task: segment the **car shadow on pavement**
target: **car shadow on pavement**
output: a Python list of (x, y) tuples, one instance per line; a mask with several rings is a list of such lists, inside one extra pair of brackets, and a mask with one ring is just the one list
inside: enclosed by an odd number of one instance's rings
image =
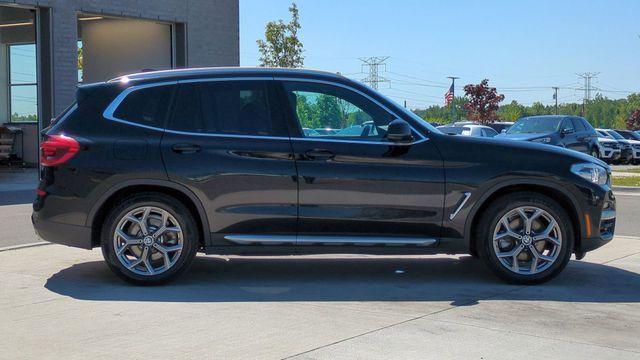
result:
[(482, 299), (501, 300), (541, 300), (575, 302), (640, 302), (640, 274), (610, 266), (584, 262), (572, 261), (564, 272), (556, 279), (546, 284), (528, 287), (505, 284), (491, 274), (482, 262), (469, 256), (458, 258), (377, 258), (373, 257), (347, 258), (236, 258), (226, 259), (208, 256), (198, 257), (190, 271), (171, 283), (161, 286), (148, 287), (129, 285), (112, 274), (105, 263), (99, 261), (76, 264), (53, 275), (47, 280), (45, 287), (52, 292), (77, 299), (101, 301), (214, 302), (336, 301), (447, 301), (456, 306), (473, 305)]

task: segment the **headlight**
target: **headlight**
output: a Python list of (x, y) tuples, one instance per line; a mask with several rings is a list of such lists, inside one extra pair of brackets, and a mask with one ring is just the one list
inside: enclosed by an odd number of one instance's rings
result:
[(595, 164), (589, 163), (581, 163), (579, 164), (574, 164), (571, 168), (571, 172), (593, 183), (600, 185), (604, 185), (608, 183), (608, 177), (607, 170), (601, 166)]
[(542, 137), (544, 138), (539, 138), (531, 140), (530, 140), (531, 142), (544, 143), (549, 143), (551, 142), (551, 138), (549, 137)]

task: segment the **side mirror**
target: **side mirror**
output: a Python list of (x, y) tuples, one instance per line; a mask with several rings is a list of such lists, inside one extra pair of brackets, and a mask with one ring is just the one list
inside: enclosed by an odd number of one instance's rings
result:
[(405, 121), (400, 119), (396, 119), (389, 123), (386, 136), (389, 141), (396, 143), (408, 143), (414, 140), (412, 133), (412, 130), (409, 124)]
[(501, 132), (501, 134), (506, 134), (507, 130), (506, 129), (502, 129)]
[(562, 129), (560, 133), (562, 136), (573, 133), (574, 131), (570, 129)]

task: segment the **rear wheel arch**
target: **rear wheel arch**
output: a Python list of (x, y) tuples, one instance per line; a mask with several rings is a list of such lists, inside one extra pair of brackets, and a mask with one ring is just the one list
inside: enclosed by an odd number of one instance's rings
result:
[(478, 201), (472, 209), (467, 219), (465, 227), (465, 239), (467, 242), (469, 251), (472, 255), (477, 256), (477, 232), (479, 221), (483, 213), (490, 205), (498, 199), (513, 193), (522, 192), (532, 192), (544, 195), (559, 203), (569, 216), (572, 222), (574, 237), (574, 251), (580, 249), (582, 235), (584, 234), (584, 224), (578, 213), (579, 206), (576, 200), (570, 194), (558, 189), (551, 184), (543, 182), (510, 182), (512, 183), (500, 184), (495, 186), (485, 193), (483, 197)]
[(106, 193), (101, 196), (91, 210), (87, 219), (87, 226), (91, 227), (92, 247), (100, 246), (100, 236), (103, 223), (110, 210), (116, 204), (131, 195), (143, 192), (164, 194), (172, 197), (179, 201), (187, 207), (192, 214), (197, 223), (201, 245), (204, 247), (209, 243), (210, 235), (208, 218), (205, 210), (201, 202), (193, 192), (177, 184), (166, 181), (154, 180), (137, 180), (122, 183), (109, 189)]

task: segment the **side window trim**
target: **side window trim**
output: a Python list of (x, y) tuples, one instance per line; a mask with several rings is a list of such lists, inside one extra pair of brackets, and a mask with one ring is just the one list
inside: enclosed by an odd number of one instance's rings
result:
[(178, 81), (169, 81), (165, 82), (162, 82), (138, 85), (131, 86), (123, 90), (108, 106), (103, 113), (103, 117), (109, 120), (130, 125), (158, 131), (165, 131), (165, 129), (163, 128), (141, 124), (118, 118), (114, 114), (120, 105), (128, 95), (134, 92), (144, 89), (155, 87), (177, 85)]
[(384, 145), (388, 146), (393, 144), (386, 142), (381, 142), (351, 139), (347, 140), (335, 139), (306, 138), (302, 137), (287, 137), (248, 135), (219, 134), (187, 132), (167, 129), (136, 123), (115, 117), (114, 114), (118, 107), (129, 94), (139, 90), (154, 87), (176, 85), (184, 83), (244, 80), (278, 81), (281, 87), (283, 81), (292, 81), (318, 83), (340, 87), (356, 93), (373, 102), (398, 119), (402, 119), (408, 122), (411, 128), (420, 138), (411, 143), (404, 145), (411, 145), (420, 143), (429, 140), (422, 132), (417, 130), (411, 120), (400, 116), (382, 103), (363, 92), (350, 86), (335, 82), (317, 79), (311, 79), (291, 77), (262, 76), (260, 77), (231, 77), (209, 78), (199, 78), (169, 81), (151, 83), (131, 86), (123, 90), (109, 105), (103, 112), (103, 117), (108, 120), (148, 129), (176, 134), (214, 137), (256, 139), (291, 140), (306, 141), (321, 141), (345, 143), (352, 143), (378, 145)]
[[(339, 87), (355, 93), (363, 97), (372, 102), (391, 115), (396, 119), (402, 119), (408, 122), (413, 132), (417, 134), (420, 138), (406, 145), (411, 145), (420, 143), (428, 140), (423, 133), (419, 131), (413, 126), (412, 122), (402, 117), (378, 101), (367, 94), (350, 86), (335, 82), (317, 79), (300, 78), (292, 77), (285, 77), (275, 76), (274, 79), (279, 82), (279, 87), (282, 91), (281, 96), (285, 96), (284, 91), (284, 82), (304, 82), (321, 84)], [(388, 146), (394, 144), (387, 142), (352, 139), (318, 138), (292, 136), (291, 139), (298, 141), (327, 142), (352, 143), (378, 145), (384, 145)], [(300, 134), (302, 130), (301, 125), (296, 118), (290, 120), (296, 122), (293, 125), (299, 129)], [(284, 99), (288, 104), (288, 99)], [(290, 109), (287, 113), (291, 113)]]

